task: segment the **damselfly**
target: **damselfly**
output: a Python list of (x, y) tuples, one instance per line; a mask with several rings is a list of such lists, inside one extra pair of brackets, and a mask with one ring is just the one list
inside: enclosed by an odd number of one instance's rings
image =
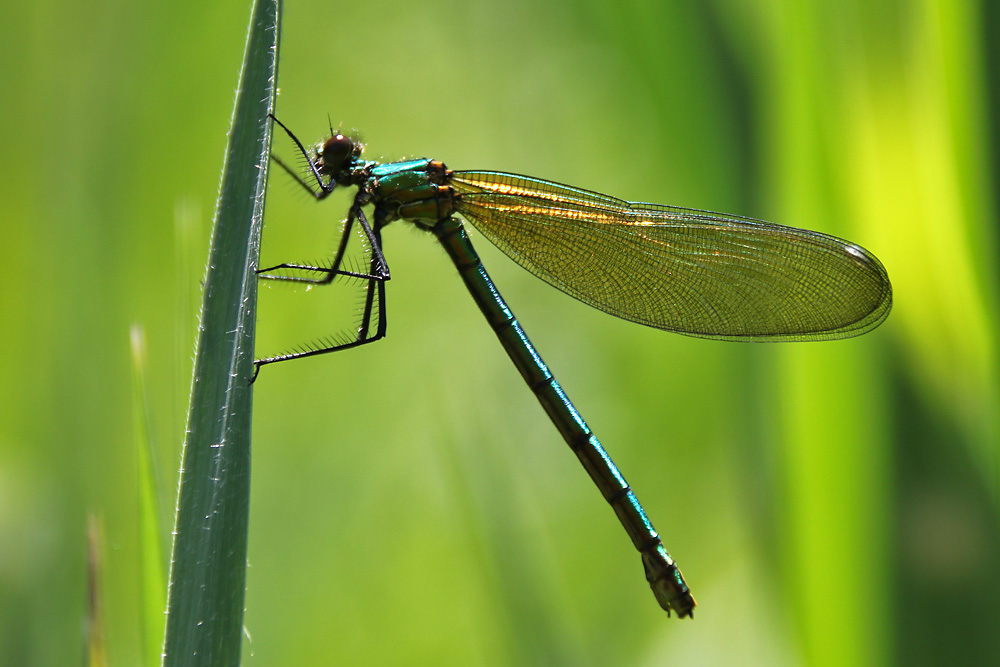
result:
[[(669, 206), (631, 202), (550, 181), (495, 171), (452, 171), (439, 161), (421, 159), (382, 164), (362, 159), (362, 143), (337, 131), (310, 151), (276, 118), (308, 163), (305, 179), (275, 156), (274, 161), (320, 201), (339, 187), (357, 187), (333, 261), (328, 267), (286, 263), (260, 270), (260, 277), (324, 285), (340, 275), (366, 281), (366, 295), (360, 324), (354, 339), (257, 360), (256, 366), (336, 351), (373, 342), (386, 334), (385, 283), (391, 278), (380, 238), (384, 226), (400, 218), (434, 234), (445, 248), (470, 292), (518, 370), (616, 514), (642, 558), (647, 580), (662, 609), (690, 617), (696, 604), (683, 577), (629, 485), (541, 359), (486, 272), (458, 216), (465, 219), (522, 267), (569, 295), (613, 315), (656, 328), (699, 337), (749, 341), (812, 341), (854, 337), (876, 328), (891, 309), (891, 285), (880, 261), (863, 247), (836, 237), (743, 217)], [(353, 271), (341, 268), (354, 224), (358, 223), (370, 249), (367, 270)], [(372, 220), (363, 210), (370, 205)]]

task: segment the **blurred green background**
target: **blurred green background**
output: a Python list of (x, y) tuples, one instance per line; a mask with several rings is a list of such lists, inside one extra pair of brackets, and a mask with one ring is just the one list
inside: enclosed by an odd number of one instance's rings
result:
[[(540, 351), (641, 497), (699, 600), (694, 621), (666, 620), (647, 589), (638, 557), (595, 489), (523, 384), (433, 239), (397, 223), (387, 229), (389, 337), (361, 350), (266, 368), (256, 386), (245, 664), (783, 665), (986, 664), (1000, 652), (1000, 544), (997, 485), (1000, 421), (997, 344), (999, 10), (992, 2), (863, 0), (813, 2), (716, 0), (711, 2), (287, 3), (277, 112), (305, 140), (321, 139), (330, 120), (361, 131), (369, 159), (438, 158), (455, 168), (489, 168), (535, 175), (623, 197), (744, 214), (849, 237), (881, 257), (895, 285), (895, 309), (881, 329), (859, 339), (818, 344), (742, 345), (685, 338), (618, 321), (551, 290), (478, 239), (485, 263)], [(168, 540), (209, 232), (249, 12), (246, 3), (112, 1), (91, 5), (56, 1), (9, 4), (2, 30), (4, 111), (0, 192), (0, 359), (0, 665), (77, 665), (83, 650), (88, 514), (103, 525), (102, 605), (109, 660), (114, 665), (154, 664), (158, 648), (141, 640), (137, 439), (148, 417)], [(310, 291), (263, 287), (257, 345), (262, 356), (353, 326), (358, 287)], [(332, 249), (347, 197), (315, 205), (274, 172), (261, 262), (323, 259)], [(141, 326), (147, 341), (145, 416), (136, 406), (128, 332)]]

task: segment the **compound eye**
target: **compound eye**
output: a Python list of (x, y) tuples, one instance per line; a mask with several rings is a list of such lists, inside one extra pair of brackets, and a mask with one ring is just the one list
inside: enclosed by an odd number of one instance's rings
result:
[(333, 134), (333, 136), (326, 140), (321, 149), (319, 157), (326, 169), (338, 170), (341, 168), (348, 166), (348, 162), (354, 157), (355, 149), (354, 141), (339, 133)]

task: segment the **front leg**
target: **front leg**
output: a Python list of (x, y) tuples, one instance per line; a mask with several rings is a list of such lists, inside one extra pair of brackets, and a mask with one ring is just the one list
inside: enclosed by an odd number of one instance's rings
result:
[(316, 183), (316, 188), (306, 182), (299, 173), (288, 165), (276, 155), (272, 153), (271, 157), (273, 161), (295, 180), (294, 181), (318, 200), (325, 199), (336, 187), (337, 183), (333, 180), (325, 181), (317, 168), (316, 163), (297, 137), (280, 121), (273, 114), (269, 114), (270, 118), (282, 128), (295, 144), (301, 155), (309, 165), (310, 173)]

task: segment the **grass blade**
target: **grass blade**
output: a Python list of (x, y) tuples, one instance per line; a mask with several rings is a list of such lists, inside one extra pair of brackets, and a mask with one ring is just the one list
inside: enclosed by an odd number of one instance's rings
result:
[(163, 655), (163, 665), (239, 665), (244, 604), (249, 503), (251, 388), (256, 297), (256, 275), (270, 145), (268, 114), (273, 110), (277, 69), (280, 0), (255, 0), (226, 155), (205, 282), (194, 375), (175, 520)]
[(139, 503), (140, 593), (140, 644), (143, 663), (149, 665), (158, 664), (156, 649), (162, 640), (164, 628), (163, 611), (166, 599), (164, 584), (166, 580), (159, 486), (154, 462), (156, 450), (152, 442), (147, 396), (145, 331), (140, 325), (133, 325), (130, 331), (133, 377), (133, 416), (138, 468)]
[(103, 524), (99, 517), (90, 513), (87, 522), (87, 578), (88, 598), (87, 611), (84, 624), (85, 650), (84, 664), (88, 667), (107, 667), (107, 644), (105, 638), (105, 617), (102, 590), (103, 573), (105, 562), (105, 544)]

